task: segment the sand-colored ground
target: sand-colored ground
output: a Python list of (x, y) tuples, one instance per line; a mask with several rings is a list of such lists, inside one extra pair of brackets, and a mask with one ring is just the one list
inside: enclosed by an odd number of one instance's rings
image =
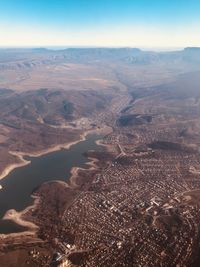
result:
[[(86, 139), (86, 136), (93, 133), (106, 135), (112, 131), (112, 128), (108, 127), (104, 127), (104, 128), (92, 130), (85, 131), (80, 137), (80, 139), (76, 141), (64, 144), (57, 145), (51, 148), (37, 152), (38, 153), (31, 153), (29, 154), (21, 152), (9, 152), (13, 155), (16, 156), (20, 159), (21, 163), (17, 164), (14, 164), (7, 166), (1, 175), (0, 178), (1, 179), (5, 178), (10, 172), (16, 168), (17, 168), (21, 167), (30, 163), (30, 161), (25, 160), (23, 157), (25, 156), (38, 157), (51, 152), (57, 151), (64, 148), (68, 150), (71, 146), (76, 144)], [(39, 198), (37, 197), (33, 197), (35, 198), (34, 203), (33, 205), (28, 207), (24, 210), (20, 212), (14, 211), (16, 210), (11, 210), (7, 211), (7, 212), (3, 218), (3, 219), (7, 219), (11, 220), (20, 225), (28, 228), (29, 230), (19, 233), (6, 234), (0, 235), (0, 238), (18, 237), (21, 236), (21, 237), (33, 235), (35, 238), (36, 236), (36, 232), (38, 228), (36, 225), (31, 222), (27, 221), (24, 220), (23, 217), (28, 211), (35, 208), (39, 203)], [(85, 170), (83, 169), (78, 167), (74, 167), (71, 171), (71, 175), (69, 185), (67, 182), (66, 185), (72, 187), (76, 187), (76, 178), (79, 170)], [(95, 165), (98, 161), (98, 159), (93, 158), (89, 158), (90, 161), (86, 164), (89, 166), (88, 170), (95, 170), (97, 166)], [(100, 145), (103, 145), (100, 141), (99, 139), (97, 142)]]
[(16, 212), (18, 211), (12, 209), (6, 212), (6, 213), (3, 218), (3, 220), (10, 220), (22, 226), (27, 227), (28, 230), (23, 232), (8, 234), (0, 234), (0, 239), (14, 237), (14, 238), (18, 237), (22, 237), (31, 236), (36, 237), (36, 232), (38, 228), (34, 223), (27, 221), (23, 219), (23, 215), (24, 215), (30, 210), (35, 208), (39, 203), (39, 199), (38, 197), (34, 197), (34, 204), (28, 207), (24, 210), (20, 212)]
[(67, 90), (83, 90), (88, 88), (103, 89), (105, 90), (112, 86), (122, 86), (119, 82), (115, 80), (115, 76), (107, 72), (103, 69), (93, 65), (92, 66), (85, 64), (62, 64), (54, 64), (38, 66), (33, 68), (24, 69), (2, 70), (0, 82), (0, 86), (13, 89), (20, 91), (35, 90), (35, 88), (57, 88)]
[(31, 162), (24, 159), (22, 154), (18, 152), (10, 151), (9, 152), (10, 154), (14, 156), (19, 157), (17, 158), (21, 161), (18, 163), (9, 164), (3, 171), (0, 176), (0, 180), (6, 177), (9, 173), (15, 169), (26, 165), (30, 163)]
[(13, 151), (9, 151), (10, 154), (17, 157), (20, 161), (20, 163), (14, 163), (7, 166), (3, 171), (0, 176), (0, 180), (6, 177), (9, 173), (15, 169), (26, 165), (30, 163), (31, 162), (26, 160), (25, 161), (24, 156), (37, 157), (53, 152), (63, 149), (68, 149), (73, 145), (85, 140), (87, 135), (91, 133), (104, 134), (106, 134), (111, 129), (109, 127), (105, 127), (105, 128), (94, 130), (90, 130), (86, 131), (82, 134), (78, 140), (68, 143), (70, 142), (68, 142), (64, 144), (59, 144), (52, 147), (48, 148), (47, 149), (32, 153), (28, 153)]

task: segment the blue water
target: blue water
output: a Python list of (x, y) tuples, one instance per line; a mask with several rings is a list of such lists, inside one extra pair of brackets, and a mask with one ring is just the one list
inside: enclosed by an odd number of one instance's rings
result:
[(26, 157), (24, 158), (31, 161), (31, 163), (25, 166), (18, 168), (14, 170), (2, 180), (1, 179), (1, 184), (3, 188), (0, 192), (0, 233), (8, 233), (19, 232), (25, 229), (24, 228), (10, 221), (5, 221), (1, 219), (9, 209), (14, 209), (18, 211), (22, 211), (28, 206), (34, 203), (31, 195), (34, 190), (43, 183), (49, 181), (55, 180), (59, 180), (66, 181), (70, 176), (70, 172), (72, 168), (76, 166), (78, 167), (87, 168), (86, 164), (89, 160), (82, 154), (90, 150), (102, 151), (103, 147), (96, 144), (96, 141), (102, 138), (102, 136), (94, 134), (91, 134), (86, 137), (86, 140), (80, 142), (72, 146), (68, 149), (63, 149), (59, 151), (54, 152), (38, 157)]

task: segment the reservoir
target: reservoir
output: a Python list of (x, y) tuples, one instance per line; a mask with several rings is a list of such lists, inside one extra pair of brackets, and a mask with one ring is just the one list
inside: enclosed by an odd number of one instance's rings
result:
[(103, 146), (97, 145), (95, 141), (102, 139), (102, 136), (94, 134), (88, 134), (85, 140), (73, 145), (68, 149), (63, 149), (58, 151), (52, 152), (42, 156), (36, 157), (30, 157), (26, 156), (25, 159), (31, 161), (31, 163), (25, 166), (21, 167), (15, 169), (11, 172), (3, 179), (0, 182), (3, 188), (0, 191), (0, 234), (20, 232), (24, 230), (24, 228), (10, 221), (2, 220), (2, 218), (6, 212), (10, 209), (14, 209), (17, 211), (22, 211), (28, 206), (33, 205), (33, 199), (31, 195), (34, 190), (43, 183), (48, 181), (59, 180), (65, 181), (70, 178), (71, 175), (70, 172), (73, 167), (77, 167), (88, 168), (86, 163), (90, 161), (82, 154), (90, 150), (103, 151)]

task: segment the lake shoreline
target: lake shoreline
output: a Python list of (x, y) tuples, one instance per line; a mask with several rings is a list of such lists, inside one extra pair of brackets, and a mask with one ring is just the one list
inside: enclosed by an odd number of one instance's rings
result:
[[(39, 157), (43, 155), (63, 149), (68, 149), (72, 146), (82, 141), (86, 140), (87, 135), (92, 134), (102, 134), (106, 135), (107, 133), (111, 131), (110, 127), (103, 127), (105, 128), (88, 130), (83, 133), (78, 140), (68, 143), (57, 145), (51, 148), (35, 153), (11, 152), (13, 156), (14, 155), (18, 157), (21, 161), (20, 163), (11, 165), (6, 168), (0, 178), (1, 179), (5, 178), (10, 172), (16, 168), (22, 167), (32, 162), (24, 159), (25, 156), (34, 157)], [(17, 224), (21, 226), (27, 227), (27, 231), (23, 231), (18, 233), (0, 234), (0, 238), (10, 238), (18, 236), (22, 236), (23, 237), (30, 234), (36, 237), (38, 226), (30, 221), (22, 217), (27, 214), (27, 212), (31, 210), (36, 208), (40, 201), (40, 197), (31, 196), (34, 200), (32, 205), (27, 207), (23, 210), (19, 212), (12, 210), (8, 210), (2, 220), (10, 220)], [(96, 163), (100, 160), (91, 157), (87, 157), (89, 161), (85, 164), (90, 168), (73, 167), (70, 172), (70, 178), (65, 182), (68, 186), (72, 188), (72, 189), (77, 187), (76, 180), (77, 175), (78, 177), (78, 170), (94, 170), (98, 167)], [(104, 144), (101, 144), (101, 140), (97, 140), (96, 143), (103, 146), (108, 147)], [(4, 177), (2, 177), (3, 175), (4, 173)]]
[(31, 163), (30, 162), (30, 161), (24, 159), (24, 157), (28, 156), (29, 157), (38, 157), (54, 152), (58, 151), (62, 149), (68, 149), (72, 146), (75, 145), (80, 142), (86, 140), (87, 135), (92, 133), (97, 134), (108, 132), (110, 127), (103, 127), (105, 128), (98, 129), (94, 129), (88, 130), (81, 134), (79, 139), (75, 141), (65, 143), (56, 145), (46, 149), (36, 152), (23, 152), (13, 151), (9, 151), (10, 154), (17, 157), (20, 162), (18, 163), (13, 163), (6, 166), (0, 175), (0, 180), (4, 179), (10, 172), (17, 168), (25, 166)]
[(17, 157), (20, 162), (18, 163), (13, 163), (6, 166), (2, 172), (0, 176), (0, 180), (4, 179), (8, 174), (17, 168), (25, 166), (29, 164), (31, 162), (29, 161), (24, 159), (22, 153), (14, 151), (9, 151), (9, 155), (10, 154), (16, 157)]

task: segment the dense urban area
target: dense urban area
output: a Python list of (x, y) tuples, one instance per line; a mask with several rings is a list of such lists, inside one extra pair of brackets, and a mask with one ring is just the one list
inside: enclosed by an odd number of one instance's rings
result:
[[(128, 76), (126, 71), (122, 72), (118, 66), (110, 63), (108, 70), (112, 71), (121, 87), (117, 88), (113, 85), (99, 97), (100, 92), (82, 91), (91, 99), (91, 109), (84, 110), (83, 102), (76, 102), (78, 97), (70, 95), (77, 113), (75, 118), (67, 118), (70, 122), (67, 127), (49, 126), (49, 122), (56, 121), (58, 116), (52, 113), (44, 118), (44, 112), (40, 117), (40, 121), (35, 122), (35, 114), (31, 118), (33, 127), (42, 127), (52, 129), (51, 139), (46, 139), (55, 142), (52, 136), (55, 130), (60, 142), (64, 139), (64, 135), (68, 134), (70, 140), (74, 141), (73, 132), (78, 136), (85, 131), (99, 131), (103, 129), (107, 129), (99, 143), (105, 148), (102, 152), (86, 151), (86, 156), (90, 158), (92, 162), (90, 168), (72, 170), (72, 177), (66, 183), (59, 181), (43, 184), (32, 193), (38, 200), (37, 205), (23, 214), (23, 218), (37, 225), (37, 230), (22, 237), (18, 233), (15, 237), (2, 235), (0, 239), (0, 262), (6, 262), (8, 257), (14, 256), (21, 259), (14, 265), (10, 264), (4, 266), (29, 266), (34, 267), (39, 266), (122, 267), (191, 267), (197, 267), (200, 263), (200, 137), (200, 76), (198, 71), (188, 72), (190, 65), (185, 66), (184, 72), (180, 67), (175, 76), (173, 62), (168, 65), (171, 59), (167, 59), (165, 74), (154, 80), (147, 82), (150, 76), (157, 77), (159, 70), (158, 65), (147, 65), (155, 63), (155, 54), (151, 54), (153, 62), (135, 62), (140, 59), (137, 50), (135, 61), (133, 57), (130, 62), (123, 63), (128, 69), (133, 63), (133, 72)], [(146, 79), (143, 84), (137, 84), (137, 76), (131, 81), (136, 65), (138, 69), (145, 68), (144, 75), (140, 72), (140, 79)], [(36, 93), (50, 101), (49, 90)], [(27, 92), (21, 92), (18, 96), (22, 104)], [(4, 130), (13, 127), (5, 123), (5, 116), (3, 120)], [(149, 60), (150, 55), (145, 54), (141, 59)], [(200, 52), (192, 49), (189, 53), (195, 53), (199, 56)], [(8, 146), (14, 146), (10, 132), (10, 142)], [(57, 104), (60, 103), (59, 96), (55, 92)], [(154, 66), (154, 75), (148, 69)], [(67, 92), (61, 94), (61, 99), (67, 96)], [(16, 133), (21, 130), (15, 128), (12, 133)], [(21, 121), (21, 112), (17, 119)], [(159, 64), (164, 68), (162, 63), (160, 58)], [(13, 114), (9, 114), (10, 118), (14, 118)], [(43, 148), (39, 138), (40, 143), (39, 148)], [(81, 100), (85, 102), (83, 94)], [(26, 146), (26, 150), (31, 149)]]

